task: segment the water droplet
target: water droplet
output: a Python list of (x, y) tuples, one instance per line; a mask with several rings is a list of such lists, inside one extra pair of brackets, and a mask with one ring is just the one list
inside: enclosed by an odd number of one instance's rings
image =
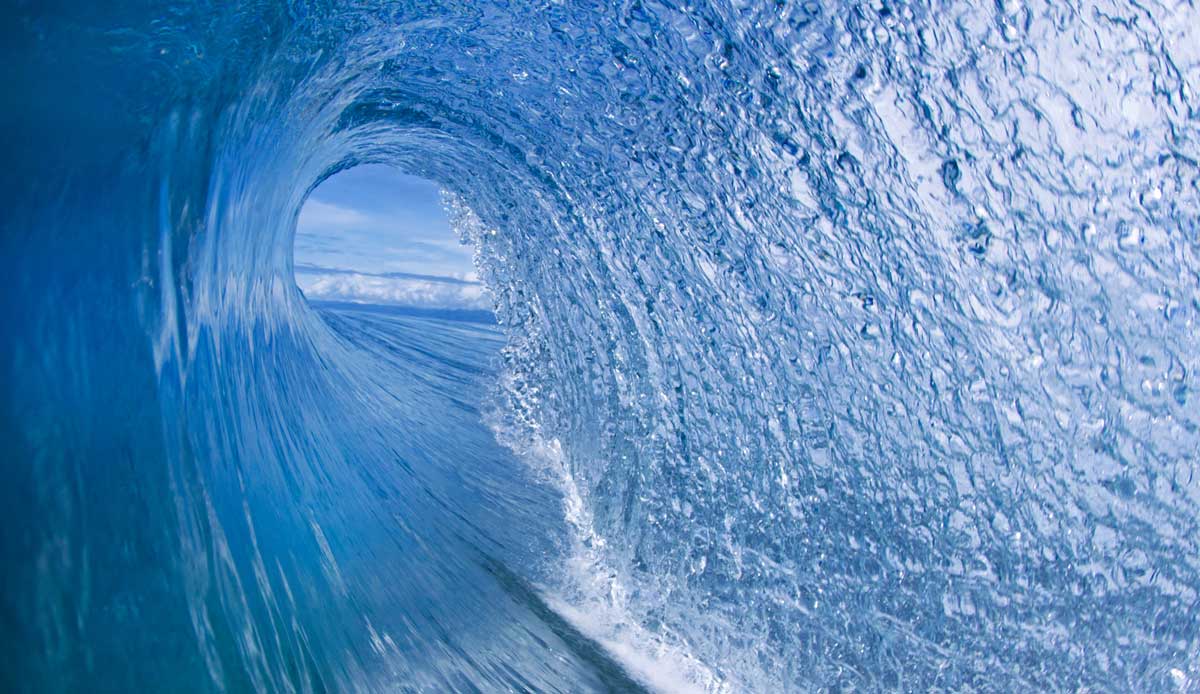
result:
[(942, 177), (944, 185), (951, 190), (957, 190), (957, 184), (961, 178), (961, 173), (960, 168), (956, 160), (951, 159), (946, 161), (942, 167)]
[(1161, 189), (1157, 186), (1153, 186), (1141, 194), (1140, 199), (1142, 206), (1148, 209), (1152, 209), (1157, 208), (1163, 196)]

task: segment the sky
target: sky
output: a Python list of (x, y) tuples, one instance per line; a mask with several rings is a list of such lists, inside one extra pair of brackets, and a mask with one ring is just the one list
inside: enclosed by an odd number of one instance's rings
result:
[(471, 309), (490, 308), (473, 267), (471, 247), (462, 245), (450, 227), (437, 184), (382, 165), (362, 165), (340, 173), (326, 180), (311, 194), (301, 211), (295, 236), (294, 257), (297, 283), (310, 299), (352, 301), (445, 309)]

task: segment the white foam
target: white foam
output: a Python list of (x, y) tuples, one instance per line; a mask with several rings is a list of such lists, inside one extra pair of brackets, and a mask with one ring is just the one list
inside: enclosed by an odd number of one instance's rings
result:
[(596, 606), (578, 607), (550, 594), (542, 593), (547, 605), (581, 633), (602, 647), (612, 658), (620, 663), (628, 674), (645, 686), (661, 694), (721, 694), (732, 691), (731, 687), (703, 663), (689, 654), (667, 644), (624, 615), (617, 615), (606, 609), (588, 609)]
[(572, 547), (565, 564), (560, 586), (540, 588), (539, 593), (548, 606), (581, 633), (603, 648), (632, 677), (651, 690), (664, 694), (724, 694), (734, 691), (734, 684), (692, 654), (676, 639), (646, 629), (638, 619), (619, 576), (606, 559), (607, 543), (595, 530), (591, 510), (572, 475), (560, 442), (542, 437), (535, 423), (525, 421), (522, 427), (504, 423), (504, 418), (493, 412), (486, 419), (499, 442), (512, 450), (532, 468), (536, 474), (557, 487), (561, 491), (564, 519), (571, 529)]

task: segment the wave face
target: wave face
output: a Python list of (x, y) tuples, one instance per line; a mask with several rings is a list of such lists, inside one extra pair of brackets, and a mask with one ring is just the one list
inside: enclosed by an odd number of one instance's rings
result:
[[(1200, 56), (1197, 7), (1173, 2), (743, 3), (365, 2), (190, 4), (96, 10), (86, 3), (6, 8), (0, 234), (1, 575), (0, 687), (7, 691), (1002, 691), (1194, 691), (1200, 688)], [(440, 183), (454, 198), (456, 228), (472, 244), (500, 326), (306, 302), (293, 283), (291, 241), (303, 199), (324, 178), (359, 163), (386, 163)]]

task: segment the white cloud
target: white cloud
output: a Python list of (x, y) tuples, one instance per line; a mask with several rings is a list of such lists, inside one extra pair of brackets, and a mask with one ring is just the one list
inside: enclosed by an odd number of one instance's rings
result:
[(434, 246), (455, 254), (462, 254), (469, 255), (473, 253), (473, 249), (455, 238), (421, 238), (421, 242)]
[(309, 299), (394, 304), (421, 308), (489, 310), (491, 306), (482, 285), (445, 282), (433, 280), (382, 277), (352, 273), (320, 274), (298, 273), (296, 278), (299, 285)]

